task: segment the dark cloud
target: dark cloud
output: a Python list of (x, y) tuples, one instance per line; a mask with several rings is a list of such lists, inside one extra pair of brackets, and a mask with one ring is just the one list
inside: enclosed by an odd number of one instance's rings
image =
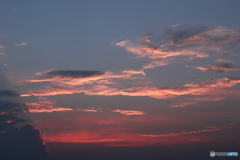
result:
[(94, 76), (99, 76), (104, 74), (104, 72), (98, 71), (83, 71), (67, 70), (52, 70), (45, 73), (45, 75), (52, 77), (58, 76), (62, 77), (77, 78), (82, 78)]
[(209, 30), (209, 28), (205, 26), (195, 25), (178, 24), (178, 25), (171, 26), (166, 28), (166, 30), (164, 32), (163, 37), (168, 40), (173, 42), (174, 44), (183, 43), (184, 43), (184, 39), (192, 37), (201, 33), (205, 31)]
[[(24, 112), (28, 111), (27, 107), (26, 107), (25, 103), (17, 102), (14, 97), (21, 97), (18, 93), (8, 89), (9, 86), (4, 76), (0, 73), (0, 130), (0, 159), (3, 160), (49, 160), (44, 144), (44, 142), (41, 137), (40, 130), (36, 128), (34, 128), (31, 124), (27, 123), (25, 119), (20, 118), (18, 115), (19, 112)], [(20, 125), (23, 124), (19, 129), (15, 128)]]
[[(18, 112), (24, 112), (28, 111), (27, 107), (26, 107), (25, 103), (14, 102), (9, 99), (0, 100), (0, 159), (3, 160), (48, 160), (47, 154), (45, 150), (44, 142), (41, 138), (40, 131), (32, 126), (31, 124), (25, 123), (26, 121), (18, 116)], [(19, 94), (9, 90), (3, 90), (0, 92), (1, 97), (12, 97), (19, 96)], [(20, 125), (24, 123), (19, 130), (15, 127)]]
[(0, 97), (19, 97), (21, 96), (17, 93), (13, 91), (9, 90), (0, 90)]
[(14, 129), (14, 125), (24, 122), (26, 122), (25, 120), (20, 118), (17, 116), (19, 112), (23, 112), (28, 111), (28, 110), (25, 104), (23, 103), (12, 102), (3, 100), (0, 100), (0, 132)]
[(4, 100), (0, 100), (0, 111), (3, 112), (23, 112), (27, 111), (27, 108), (25, 104), (26, 103), (12, 102)]
[(27, 123), (20, 127), (20, 129), (17, 129), (3, 133), (0, 134), (0, 156), (2, 160), (48, 160), (48, 156), (44, 145), (44, 142), (41, 137), (40, 130), (36, 128), (34, 128), (31, 124)]

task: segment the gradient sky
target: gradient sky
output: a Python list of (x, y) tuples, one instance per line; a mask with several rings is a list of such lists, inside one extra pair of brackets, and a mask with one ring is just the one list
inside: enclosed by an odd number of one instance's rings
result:
[(15, 0), (10, 1), (2, 0), (0, 4), (0, 60), (1, 64), (0, 73), (0, 89), (10, 89), (21, 93), (21, 101), (25, 102), (29, 109), (29, 113), (22, 115), (42, 130), (43, 139), (47, 142), (80, 143), (100, 143), (104, 146), (163, 146), (211, 142), (240, 142), (240, 111), (239, 107), (240, 85), (240, 62), (239, 58), (240, 48), (240, 23), (239, 19), (240, 11), (240, 2), (236, 0), (186, 0), (182, 1), (172, 0), (101, 0), (75, 0), (63, 1), (43, 0), (39, 1)]

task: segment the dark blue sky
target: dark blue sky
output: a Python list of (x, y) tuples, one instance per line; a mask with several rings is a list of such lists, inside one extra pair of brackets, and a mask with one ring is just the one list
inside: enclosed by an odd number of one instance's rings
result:
[(182, 1), (172, 0), (71, 0), (67, 1), (61, 0), (10, 1), (2, 0), (0, 4), (0, 89), (11, 89), (20, 93), (24, 102), (28, 105), (30, 112), (25, 114), (38, 127), (42, 130), (43, 137), (47, 142), (80, 143), (100, 143), (106, 146), (148, 146), (177, 145), (185, 143), (205, 143), (212, 142), (222, 143), (239, 142), (239, 115), (240, 75), (239, 55), (240, 33), (239, 26), (240, 2), (235, 0), (186, 0)]

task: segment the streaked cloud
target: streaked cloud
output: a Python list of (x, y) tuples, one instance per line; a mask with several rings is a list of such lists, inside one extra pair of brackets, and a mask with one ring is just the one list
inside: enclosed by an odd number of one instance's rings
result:
[(48, 77), (53, 77), (70, 78), (82, 78), (95, 76), (99, 76), (104, 74), (104, 72), (98, 71), (84, 71), (68, 70), (51, 70), (47, 71), (36, 73), (38, 75), (44, 75)]
[(223, 63), (225, 64), (210, 65), (202, 67), (195, 67), (195, 68), (200, 70), (203, 71), (210, 71), (219, 72), (221, 73), (225, 71), (238, 70), (240, 70), (240, 68), (234, 66), (233, 64), (229, 63)]
[(101, 108), (97, 109), (93, 108), (91, 109), (77, 109), (77, 110), (85, 112), (101, 112)]
[(15, 46), (26, 46), (28, 44), (26, 43), (22, 43), (18, 44), (13, 45)]
[(214, 101), (218, 101), (223, 99), (226, 97), (220, 96), (218, 97), (198, 97), (189, 99), (189, 100), (194, 101), (204, 101), (207, 102), (205, 101), (209, 102)]
[(190, 105), (194, 105), (198, 103), (196, 102), (180, 102), (182, 103), (177, 103), (170, 106), (173, 107), (184, 107)]
[(124, 115), (142, 115), (147, 114), (145, 112), (133, 110), (122, 110), (118, 109), (116, 110), (112, 110), (112, 112), (117, 112)]
[(193, 131), (182, 132), (176, 133), (158, 134), (160, 135), (142, 135), (140, 136), (153, 137), (159, 137), (178, 136), (189, 134), (194, 134), (204, 132), (209, 132), (221, 130), (225, 129), (234, 128), (232, 127), (223, 127), (209, 126), (211, 127), (206, 127), (206, 129), (199, 130)]
[(0, 55), (6, 54), (3, 52), (3, 49), (6, 48), (2, 45), (0, 45)]
[(127, 40), (116, 43), (115, 45), (122, 47), (127, 51), (137, 55), (140, 58), (146, 57), (152, 60), (151, 64), (147, 64), (142, 68), (153, 68), (159, 66), (170, 64), (169, 60), (168, 62), (163, 59), (176, 57), (176, 59), (170, 63), (176, 62), (182, 62), (183, 60), (178, 57), (180, 56), (189, 57), (184, 59), (187, 61), (206, 58), (210, 57), (212, 51), (218, 52), (218, 61), (222, 60), (223, 62), (225, 56), (230, 55), (236, 55), (230, 50), (224, 50), (224, 47), (233, 46), (240, 43), (240, 32), (239, 32), (219, 26), (220, 27), (210, 27), (195, 25), (178, 24), (163, 28), (157, 34), (149, 33), (145, 34), (138, 42), (131, 42)]
[(113, 96), (117, 95), (130, 96), (146, 96), (159, 99), (172, 98), (182, 95), (192, 94), (193, 95), (201, 95), (206, 94), (212, 89), (210, 88), (204, 87), (206, 88), (190, 87), (156, 87), (152, 86), (144, 87), (136, 87), (125, 89), (114, 88), (112, 87), (101, 85), (96, 85), (98, 86), (86, 87), (78, 87), (78, 88), (58, 86), (49, 87), (46, 89), (38, 90), (34, 91), (30, 91), (30, 94), (24, 94), (20, 96), (51, 96), (65, 94), (84, 93), (88, 95), (94, 95)]
[[(195, 25), (179, 24), (167, 27), (164, 27), (158, 34), (148, 33), (143, 36), (138, 42), (131, 42), (128, 40), (116, 43), (117, 46), (124, 47), (127, 51), (137, 55), (141, 58), (146, 57), (150, 62), (143, 64), (142, 69), (134, 70), (133, 69), (120, 71), (115, 73), (108, 71), (67, 70), (60, 70), (58, 69), (45, 71), (36, 73), (36, 78), (23, 80), (20, 82), (50, 82), (53, 86), (47, 86), (43, 89), (30, 91), (28, 94), (24, 94), (21, 96), (52, 96), (64, 94), (68, 94), (83, 93), (87, 95), (91, 95), (114, 96), (118, 95), (127, 96), (145, 96), (160, 99), (173, 98), (184, 95), (203, 95), (224, 94), (223, 90), (220, 91), (221, 88), (231, 87), (240, 82), (239, 78), (211, 78), (198, 83), (191, 83), (180, 86), (167, 86), (163, 87), (153, 86), (146, 84), (139, 86), (134, 85), (130, 87), (119, 81), (121, 80), (138, 80), (140, 81), (145, 79), (147, 75), (145, 74), (144, 69), (155, 68), (155, 67), (168, 65), (172, 63), (176, 63), (209, 58), (218, 57), (215, 60), (226, 62), (225, 57), (228, 56), (233, 56), (237, 55), (233, 51), (225, 48), (228, 47), (234, 48), (234, 45), (240, 43), (240, 33), (230, 29), (222, 27), (210, 27)], [(200, 67), (201, 66), (193, 67), (203, 71), (211, 71), (220, 72), (234, 70), (240, 70), (240, 68), (234, 66), (233, 63), (222, 63), (224, 64), (211, 65)], [(174, 107), (184, 107), (184, 106), (196, 104), (196, 102), (183, 102), (178, 104), (173, 104)]]
[(194, 83), (186, 84), (183, 86), (190, 87), (197, 87), (212, 88), (218, 88), (231, 87), (237, 84), (238, 83), (240, 83), (240, 78), (233, 78), (227, 77), (225, 78), (218, 78), (220, 79), (215, 78), (211, 78), (203, 81), (204, 82), (198, 83)]
[(52, 102), (47, 102), (47, 101), (45, 102), (30, 103), (26, 103), (27, 107), (28, 105), (29, 112), (36, 113), (50, 112), (61, 111), (69, 111), (74, 109), (68, 108), (54, 107)]
[(218, 56), (222, 58), (222, 57), (231, 56), (236, 56), (238, 55), (231, 50), (225, 50), (227, 51), (223, 51), (219, 53), (218, 52)]
[[(116, 88), (104, 85), (95, 85), (88, 87), (82, 87), (60, 86), (50, 86), (45, 89), (33, 91), (30, 91), (30, 94), (24, 94), (20, 96), (51, 96), (65, 94), (84, 93), (88, 95), (94, 95), (113, 96), (117, 95), (130, 96), (146, 96), (159, 99), (174, 98), (178, 96), (185, 95), (200, 95), (217, 94), (216, 92), (216, 88), (220, 88), (231, 87), (237, 84), (238, 83), (240, 83), (240, 79), (236, 78), (222, 78), (218, 79), (212, 78), (199, 83), (192, 83), (186, 84), (180, 87), (157, 87), (153, 86), (137, 87), (128, 88), (124, 89)], [(220, 94), (221, 92), (217, 93)]]
[(44, 82), (48, 81), (50, 82), (72, 86), (80, 86), (86, 84), (98, 83), (98, 84), (102, 82), (104, 84), (109, 83), (107, 84), (115, 83), (110, 81), (112, 80), (110, 79), (132, 79), (141, 78), (136, 76), (137, 75), (145, 75), (145, 73), (141, 70), (127, 70), (121, 71), (117, 73), (108, 72), (96, 71), (86, 71), (66, 70), (50, 70), (42, 72), (36, 73), (37, 77), (38, 75), (39, 77), (35, 79), (22, 80), (19, 82)]

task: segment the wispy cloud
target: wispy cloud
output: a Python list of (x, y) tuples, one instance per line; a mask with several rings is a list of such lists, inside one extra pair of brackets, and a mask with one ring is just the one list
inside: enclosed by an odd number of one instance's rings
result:
[[(170, 64), (171, 63), (163, 60), (171, 57), (187, 56), (186, 60), (190, 60), (201, 59), (209, 57), (211, 51), (215, 51), (219, 52), (218, 56), (220, 61), (223, 57), (227, 55), (233, 55), (232, 51), (224, 50), (224, 47), (229, 46), (233, 46), (240, 43), (240, 32), (239, 32), (222, 27), (208, 27), (197, 25), (193, 25), (180, 24), (166, 27), (156, 34), (151, 33), (145, 34), (141, 39), (140, 37), (139, 42), (131, 42), (127, 40), (116, 43), (117, 46), (124, 47), (127, 51), (137, 55), (141, 58), (146, 57), (152, 60), (152, 64), (148, 64), (143, 67), (146, 68), (153, 68), (159, 66)], [(177, 58), (179, 59), (175, 59), (175, 62), (182, 62), (182, 59)]]
[(26, 46), (28, 44), (26, 43), (22, 43), (18, 44), (13, 45), (15, 46)]
[(223, 63), (225, 64), (210, 65), (202, 67), (195, 67), (195, 68), (200, 70), (203, 71), (210, 71), (219, 72), (221, 73), (225, 71), (238, 70), (240, 70), (240, 68), (234, 66), (233, 64), (229, 63)]
[(134, 75), (145, 75), (145, 73), (141, 70), (126, 70), (116, 73), (109, 72), (95, 71), (87, 71), (67, 70), (49, 70), (42, 72), (36, 73), (39, 77), (35, 79), (22, 80), (19, 82), (45, 82), (47, 81), (52, 82), (56, 82), (59, 84), (63, 84), (71, 86), (80, 86), (85, 84), (98, 83), (98, 85), (101, 81), (103, 84), (110, 83), (111, 83), (110, 79), (134, 79), (138, 78)]
[(232, 127), (223, 127), (209, 126), (211, 127), (206, 127), (206, 129), (199, 130), (193, 131), (182, 132), (176, 133), (158, 134), (160, 135), (142, 135), (140, 136), (153, 137), (159, 137), (178, 136), (189, 134), (194, 134), (204, 132), (209, 132), (216, 131), (224, 129), (234, 128)]
[(166, 87), (164, 88), (151, 86), (145, 87), (136, 87), (124, 89), (115, 88), (107, 86), (101, 85), (96, 85), (98, 86), (88, 87), (78, 87), (80, 88), (67, 87), (57, 86), (49, 87), (46, 89), (38, 90), (34, 91), (30, 91), (30, 94), (25, 94), (20, 96), (51, 96), (65, 94), (84, 93), (88, 95), (94, 95), (113, 96), (117, 95), (130, 96), (146, 96), (159, 99), (173, 98), (182, 95), (192, 94), (193, 95), (201, 95), (206, 94), (212, 89), (210, 88), (205, 87), (200, 88), (196, 87)]
[(96, 85), (85, 87), (81, 87), (63, 86), (65, 85), (59, 86), (50, 86), (45, 89), (33, 91), (30, 91), (30, 94), (24, 94), (20, 96), (53, 96), (58, 95), (65, 94), (84, 93), (88, 95), (94, 95), (113, 96), (117, 95), (130, 96), (146, 96), (159, 99), (174, 98), (178, 96), (185, 95), (201, 95), (216, 94), (217, 88), (220, 88), (231, 87), (237, 84), (238, 83), (240, 83), (240, 79), (236, 78), (222, 78), (218, 79), (212, 78), (199, 83), (192, 83), (186, 84), (180, 87), (159, 87), (151, 86), (139, 87), (135, 87), (123, 89), (112, 87), (104, 85)]
[(133, 110), (122, 110), (118, 109), (116, 110), (112, 110), (112, 112), (117, 112), (124, 115), (142, 115), (147, 114), (145, 112)]
[(184, 107), (190, 105), (194, 105), (198, 103), (196, 102), (180, 102), (182, 103), (177, 103), (170, 106), (173, 107)]
[(218, 88), (231, 87), (237, 84), (238, 83), (240, 83), (240, 78), (231, 78), (227, 77), (225, 78), (218, 78), (220, 79), (215, 78), (211, 78), (203, 81), (204, 82), (198, 83), (194, 83), (186, 84), (183, 86), (190, 87), (197, 87), (212, 88)]
[(226, 97), (220, 96), (218, 97), (198, 97), (189, 99), (189, 100), (194, 101), (206, 101), (204, 102), (209, 101), (211, 101), (209, 102), (214, 101), (218, 101), (223, 99)]
[(36, 113), (50, 112), (59, 111), (69, 111), (73, 109), (69, 108), (64, 108), (58, 107), (54, 107), (52, 102), (40, 102), (36, 103), (26, 103), (27, 107), (28, 105), (29, 111), (29, 112)]
[[(94, 95), (113, 96), (117, 95), (128, 96), (145, 96), (160, 99), (173, 98), (184, 95), (202, 95), (223, 94), (223, 90), (220, 93), (219, 89), (233, 86), (240, 82), (240, 78), (211, 78), (198, 83), (191, 83), (176, 87), (170, 86), (163, 87), (153, 86), (146, 84), (139, 86), (134, 85), (130, 87), (120, 82), (123, 80), (138, 80), (140, 81), (146, 77), (144, 69), (167, 65), (173, 63), (189, 61), (211, 57), (222, 59), (227, 56), (231, 55), (235, 55), (232, 50), (226, 50), (226, 47), (232, 47), (236, 44), (240, 44), (240, 34), (239, 32), (222, 27), (208, 27), (196, 25), (189, 25), (179, 24), (172, 26), (163, 28), (159, 34), (146, 34), (136, 42), (131, 42), (128, 40), (116, 43), (117, 46), (124, 47), (127, 51), (142, 57), (148, 58), (150, 62), (143, 65), (142, 69), (134, 70), (133, 69), (120, 71), (116, 73), (108, 71), (69, 70), (60, 70), (58, 69), (45, 71), (36, 73), (36, 78), (23, 80), (21, 82), (49, 82), (53, 85), (45, 87), (45, 89), (31, 91), (27, 94), (23, 94), (22, 96), (52, 96), (64, 94), (68, 94), (83, 93), (87, 95)], [(200, 67), (198, 66), (194, 68), (204, 71), (215, 71), (220, 72), (234, 70), (240, 70), (240, 68), (234, 66), (230, 63), (225, 63), (223, 64), (212, 65)], [(175, 107), (181, 107), (195, 104), (195, 102), (184, 102), (180, 104), (172, 105)], [(214, 51), (217, 55), (211, 56), (211, 55)]]
[(77, 109), (77, 110), (85, 112), (101, 112), (102, 109), (101, 108), (97, 109), (94, 108), (90, 109)]
[(3, 45), (0, 45), (0, 55), (2, 54), (6, 54), (2, 51), (5, 47)]

